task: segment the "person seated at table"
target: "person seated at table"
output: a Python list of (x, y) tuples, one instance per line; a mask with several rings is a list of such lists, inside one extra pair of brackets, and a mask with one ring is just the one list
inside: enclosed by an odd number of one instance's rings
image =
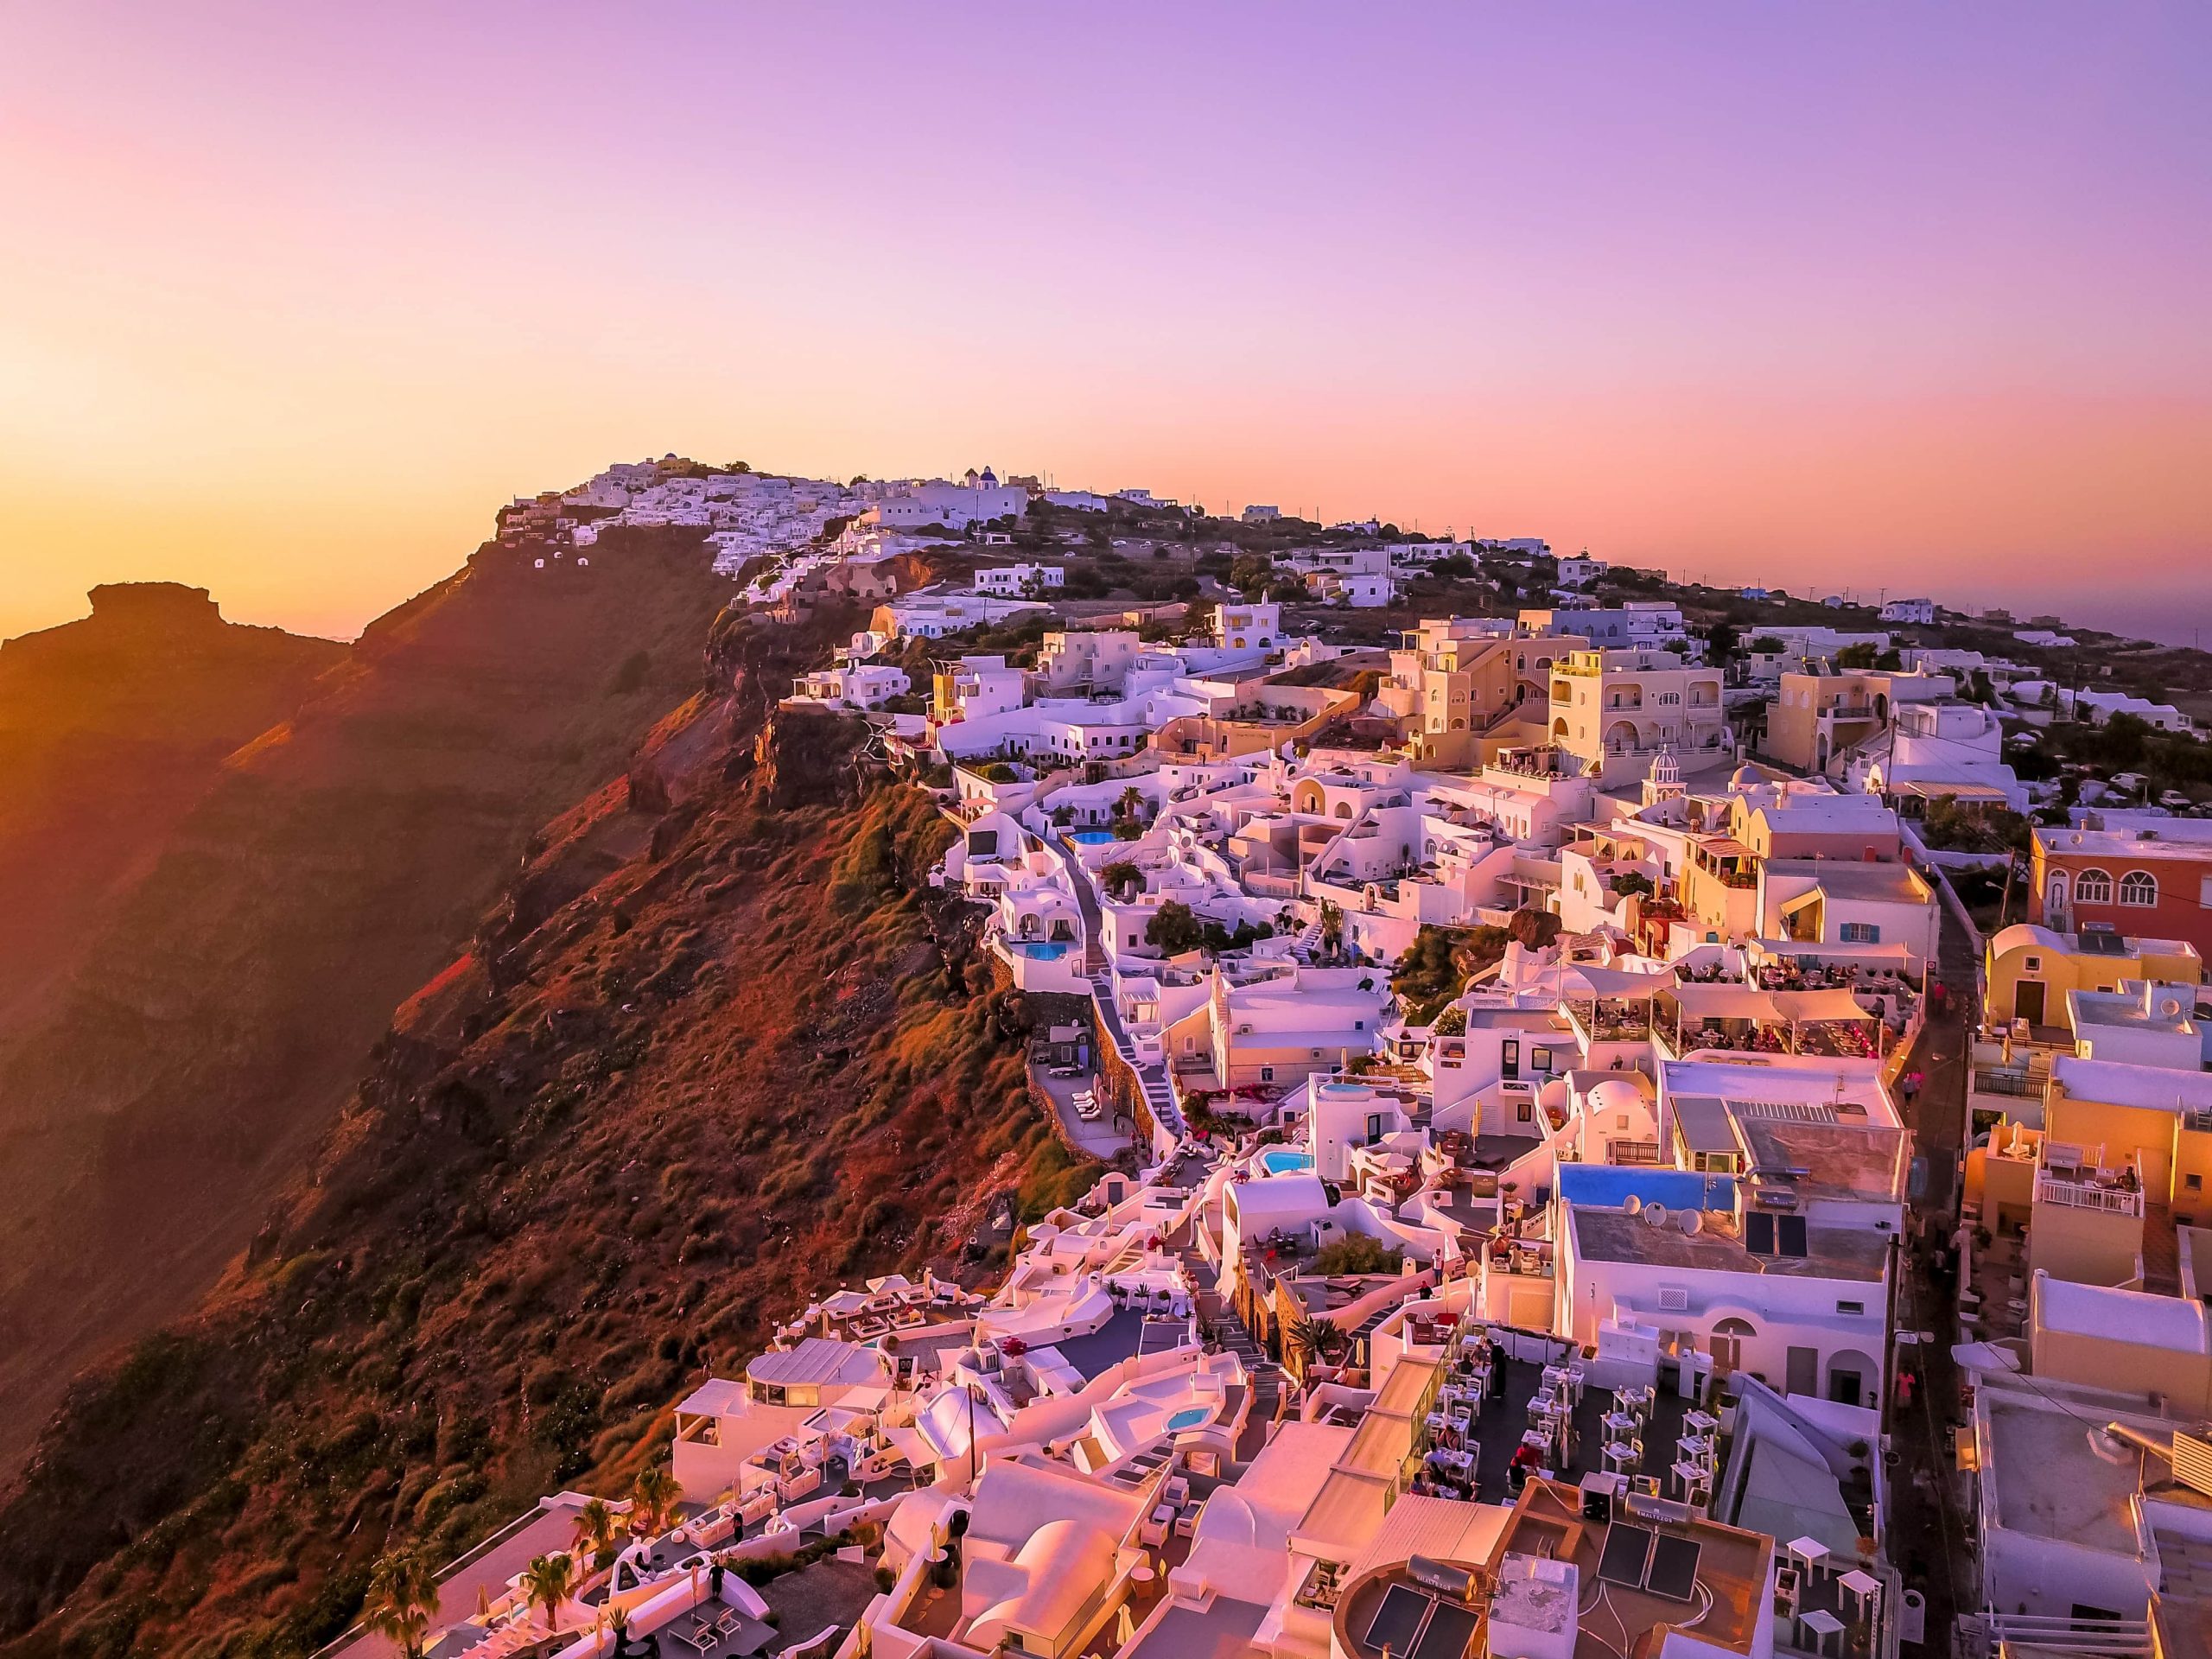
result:
[(1508, 1471), (1509, 1488), (1516, 1493), (1523, 1488), (1529, 1474), (1541, 1467), (1541, 1455), (1535, 1446), (1525, 1440), (1516, 1449), (1509, 1464)]

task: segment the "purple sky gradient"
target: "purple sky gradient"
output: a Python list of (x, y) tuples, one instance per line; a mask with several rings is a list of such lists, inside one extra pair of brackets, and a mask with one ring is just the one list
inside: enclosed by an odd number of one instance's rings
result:
[(506, 497), (664, 449), (785, 469), (890, 475), (981, 464), (1236, 506), (1252, 499), (1554, 543), (1720, 579), (2040, 607), (2183, 640), (2212, 620), (2212, 19), (2202, 7), (1190, 8), (568, 6), (374, 7), (17, 5), (0, 22), (0, 634), (78, 614), (91, 581), (163, 575), (211, 585), (233, 617), (343, 632), (452, 568)]

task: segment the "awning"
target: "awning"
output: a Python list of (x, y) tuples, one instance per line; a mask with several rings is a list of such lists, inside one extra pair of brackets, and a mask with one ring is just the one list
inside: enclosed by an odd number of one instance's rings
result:
[(1740, 1019), (1774, 1024), (1786, 1023), (1787, 1018), (1777, 1007), (1773, 995), (1752, 986), (1725, 982), (1715, 983), (1693, 982), (1678, 985), (1672, 994), (1686, 1021), (1714, 1019)]
[(1567, 964), (1562, 970), (1563, 977), (1580, 978), (1594, 997), (1648, 996), (1678, 985), (1677, 975), (1671, 968), (1657, 973), (1642, 973), (1589, 964)]
[(1751, 961), (1808, 959), (1822, 963), (1866, 963), (1888, 965), (1908, 963), (1912, 959), (1909, 946), (1897, 942), (1848, 946), (1819, 942), (1755, 938), (1746, 943), (1746, 952)]
[(1986, 801), (2005, 804), (2009, 798), (2002, 788), (1988, 785), (1915, 779), (1892, 785), (1889, 792), (1901, 796), (1908, 795), (1930, 800), (1950, 797), (1963, 800)]
[(1830, 1020), (1865, 1021), (1873, 1018), (1857, 1001), (1851, 990), (1840, 988), (1782, 990), (1770, 994), (1780, 1014), (1796, 1023)]

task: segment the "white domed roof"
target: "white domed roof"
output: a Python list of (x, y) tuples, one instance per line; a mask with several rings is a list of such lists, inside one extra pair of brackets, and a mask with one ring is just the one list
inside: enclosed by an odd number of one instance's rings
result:
[(1745, 763), (1736, 770), (1731, 778), (1730, 787), (1733, 790), (1747, 789), (1758, 786), (1763, 781), (1757, 768), (1750, 763)]
[(1648, 1112), (1649, 1105), (1641, 1090), (1624, 1077), (1604, 1080), (1592, 1088), (1587, 1098), (1588, 1108), (1592, 1113), (1628, 1111)]

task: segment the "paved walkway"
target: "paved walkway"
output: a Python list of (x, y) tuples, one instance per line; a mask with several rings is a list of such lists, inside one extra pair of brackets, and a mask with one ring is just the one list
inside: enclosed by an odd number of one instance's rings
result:
[(1974, 1003), (1977, 966), (1970, 941), (1955, 917), (1943, 907), (1936, 974), (1948, 991), (1943, 1014), (1931, 1012), (1903, 1070), (1921, 1071), (1925, 1080), (1916, 1098), (1903, 1108), (1925, 1171), (1924, 1191), (1911, 1206), (1919, 1241), (1906, 1241), (1898, 1312), (1900, 1331), (1933, 1332), (1933, 1342), (1903, 1345), (1897, 1350), (1897, 1368), (1914, 1375), (1912, 1402), (1900, 1406), (1893, 1379), (1889, 1426), (1900, 1460), (1891, 1484), (1889, 1552), (1909, 1586), (1923, 1593), (1930, 1651), (1940, 1651), (1961, 1603), (1972, 1611), (1974, 1577), (1950, 1431), (1958, 1420), (1958, 1373), (1949, 1351), (1957, 1332), (1955, 1283), (1933, 1263), (1955, 1224), (1965, 1124), (1970, 1034), (1980, 1016)]
[(1201, 1320), (1218, 1335), (1224, 1348), (1238, 1356), (1253, 1383), (1253, 1398), (1234, 1453), (1239, 1462), (1249, 1463), (1266, 1445), (1268, 1431), (1280, 1406), (1285, 1379), (1280, 1368), (1261, 1346), (1232, 1306), (1207, 1283), (1213, 1276), (1213, 1269), (1192, 1244), (1185, 1244), (1178, 1253), (1198, 1290), (1195, 1301)]
[(1109, 964), (1102, 946), (1103, 922), (1091, 882), (1063, 833), (1062, 855), (1084, 918), (1085, 936), (1085, 974), (1091, 988), (1101, 1033), (1138, 1077), (1147, 1109), (1155, 1120), (1179, 1141), (1188, 1133), (1164, 1064), (1140, 1064), (1135, 1046), (1124, 1027), (1116, 1006)]
[(1051, 1077), (1045, 1068), (1032, 1065), (1028, 1074), (1034, 1087), (1052, 1101), (1064, 1138), (1077, 1149), (1090, 1156), (1110, 1161), (1129, 1148), (1132, 1134), (1127, 1114), (1120, 1114), (1122, 1126), (1116, 1128), (1111, 1109), (1093, 1121), (1084, 1121), (1076, 1111), (1072, 1098), (1077, 1090), (1091, 1086), (1093, 1072), (1074, 1078)]

